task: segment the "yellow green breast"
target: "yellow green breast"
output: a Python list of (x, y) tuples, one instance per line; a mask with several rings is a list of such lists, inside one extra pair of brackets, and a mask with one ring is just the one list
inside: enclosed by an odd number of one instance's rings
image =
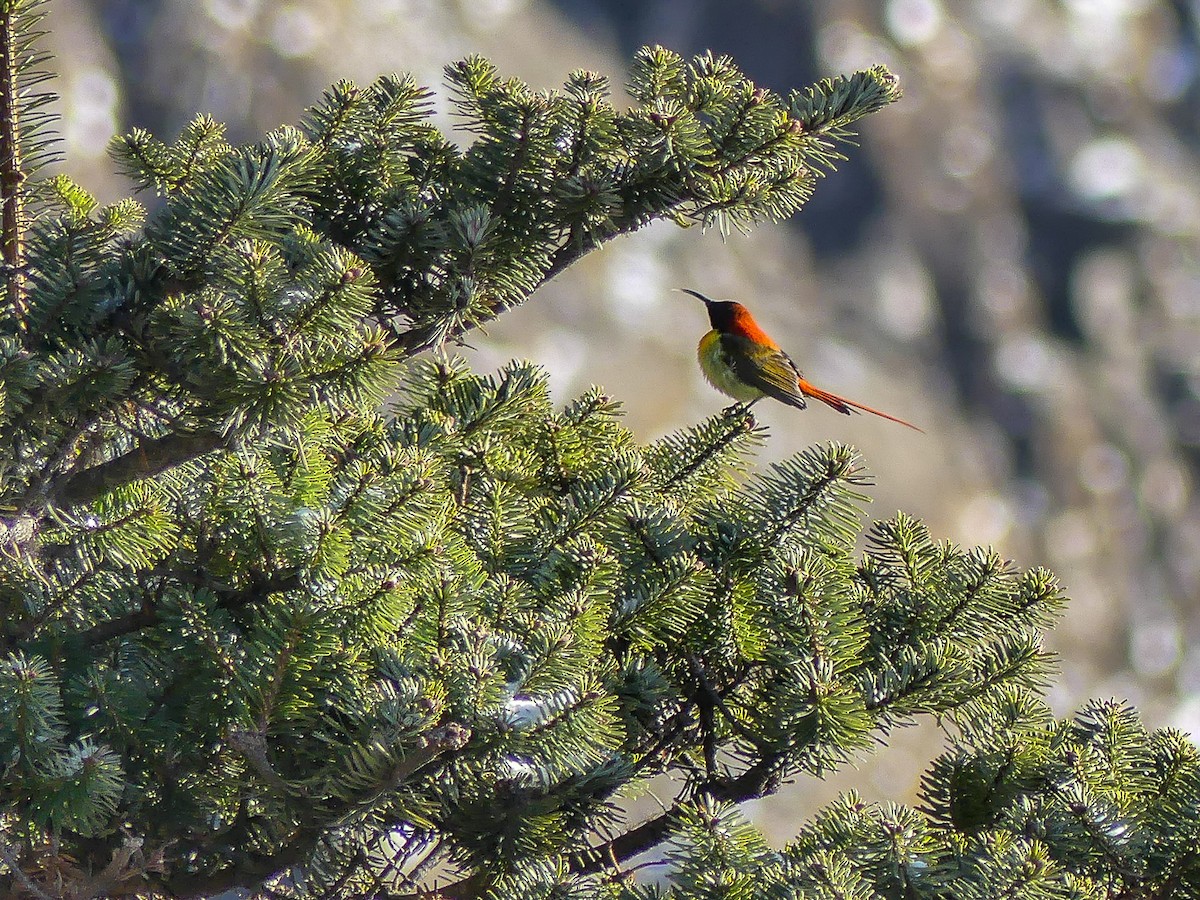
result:
[(727, 360), (726, 354), (721, 342), (721, 333), (714, 329), (705, 334), (699, 342), (698, 351), (698, 360), (703, 373), (711, 385), (722, 393), (738, 401), (745, 402), (756, 400), (763, 396), (763, 392), (738, 380)]

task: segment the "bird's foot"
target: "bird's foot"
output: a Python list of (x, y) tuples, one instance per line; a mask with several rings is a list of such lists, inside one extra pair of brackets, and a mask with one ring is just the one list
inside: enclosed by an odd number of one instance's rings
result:
[(739, 420), (741, 425), (747, 432), (752, 430), (758, 425), (751, 409), (755, 401), (749, 402), (740, 402), (727, 407), (723, 411), (723, 417), (732, 422)]
[(750, 401), (741, 401), (724, 408), (723, 415), (731, 417), (748, 413), (757, 400)]

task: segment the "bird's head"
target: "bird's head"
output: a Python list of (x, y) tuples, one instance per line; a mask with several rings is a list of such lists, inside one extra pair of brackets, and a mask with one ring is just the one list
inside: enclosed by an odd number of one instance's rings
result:
[(705, 304), (709, 317), (711, 326), (718, 331), (725, 332), (736, 331), (741, 323), (748, 321), (753, 321), (748, 310), (742, 304), (728, 300), (713, 300), (698, 292), (690, 289), (675, 289), (681, 292), (688, 294), (700, 300)]

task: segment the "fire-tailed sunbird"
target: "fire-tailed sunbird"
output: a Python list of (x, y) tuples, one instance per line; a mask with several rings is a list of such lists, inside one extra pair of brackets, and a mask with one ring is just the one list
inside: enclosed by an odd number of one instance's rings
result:
[(819, 388), (807, 381), (795, 363), (757, 323), (744, 305), (730, 300), (713, 300), (693, 290), (679, 289), (705, 303), (712, 328), (699, 341), (698, 359), (706, 379), (719, 391), (740, 402), (751, 404), (767, 396), (801, 409), (807, 406), (806, 398), (816, 399), (844, 414), (861, 411), (873, 414), (916, 430), (921, 430), (907, 421)]

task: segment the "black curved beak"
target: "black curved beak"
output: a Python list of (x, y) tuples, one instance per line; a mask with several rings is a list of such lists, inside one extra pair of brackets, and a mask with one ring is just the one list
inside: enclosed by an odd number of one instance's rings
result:
[(700, 300), (706, 304), (706, 306), (711, 304), (715, 301), (696, 291), (684, 288), (675, 288), (674, 291), (688, 294)]

